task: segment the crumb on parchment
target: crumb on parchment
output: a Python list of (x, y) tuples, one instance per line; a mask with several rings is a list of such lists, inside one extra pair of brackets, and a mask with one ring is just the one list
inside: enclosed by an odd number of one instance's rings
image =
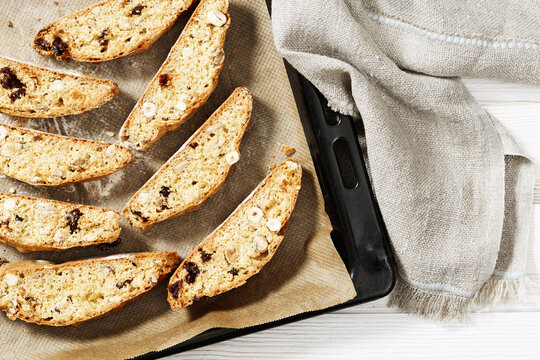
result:
[(281, 150), (285, 156), (290, 156), (295, 153), (295, 149), (296, 148), (285, 145), (281, 145)]

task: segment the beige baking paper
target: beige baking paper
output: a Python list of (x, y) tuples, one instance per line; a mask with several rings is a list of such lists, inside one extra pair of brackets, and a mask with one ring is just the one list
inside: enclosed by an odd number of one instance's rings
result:
[[(4, 314), (0, 314), (0, 359), (122, 359), (169, 347), (211, 328), (220, 327), (239, 328), (263, 323), (311, 310), (322, 309), (351, 299), (355, 294), (350, 278), (330, 239), (330, 224), (323, 210), (323, 202), (306, 142), (283, 63), (273, 44), (268, 10), (263, 0), (231, 0), (230, 11), (232, 22), (226, 44), (226, 64), (217, 88), (205, 106), (178, 131), (169, 133), (147, 151), (136, 155), (135, 161), (124, 170), (100, 180), (56, 189), (30, 186), (11, 179), (0, 179), (0, 191), (36, 196), (121, 210), (130, 197), (187, 139), (192, 133), (228, 96), (236, 86), (247, 86), (254, 95), (254, 107), (250, 128), (241, 146), (241, 158), (220, 190), (197, 211), (156, 225), (150, 231), (143, 233), (122, 222), (121, 244), (108, 250), (93, 247), (56, 253), (51, 252), (20, 254), (9, 246), (0, 244), (0, 255), (12, 261), (26, 259), (47, 259), (55, 262), (127, 252), (158, 250), (175, 250), (183, 257), (221, 223), (267, 174), (266, 164), (281, 162), (285, 157), (280, 150), (281, 143), (297, 149), (293, 157), (301, 162), (305, 170), (299, 199), (282, 245), (272, 261), (243, 287), (176, 312), (171, 311), (166, 300), (166, 284), (162, 284), (119, 311), (100, 319), (92, 320), (77, 327), (56, 328), (9, 320)], [(57, 7), (52, 0), (8, 0), (2, 2), (0, 13), (0, 55), (47, 67), (94, 75), (116, 81), (120, 87), (120, 94), (105, 106), (82, 115), (43, 120), (39, 119), (25, 122), (0, 115), (0, 122), (35, 128), (71, 136), (116, 143), (118, 130), (173, 45), (187, 20), (185, 16), (146, 52), (123, 59), (97, 65), (57, 61), (37, 55), (31, 48), (31, 41), (38, 30), (58, 17), (98, 2), (90, 0), (58, 0)], [(6, 26), (10, 20), (14, 27)]]

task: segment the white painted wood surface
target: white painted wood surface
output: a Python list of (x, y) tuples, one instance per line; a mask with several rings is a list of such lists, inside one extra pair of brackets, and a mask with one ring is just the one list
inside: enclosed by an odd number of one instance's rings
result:
[[(540, 359), (540, 231), (535, 234), (531, 228), (527, 269), (530, 279), (538, 285), (528, 289), (522, 300), (472, 313), (469, 322), (463, 323), (455, 321), (444, 323), (430, 321), (414, 316), (404, 315), (386, 307), (386, 299), (354, 307), (194, 350), (166, 358), (170, 360), (184, 359), (433, 359)], [(500, 120), (521, 144), (522, 148), (535, 163), (537, 179), (540, 179), (540, 87), (536, 87), (481, 80), (467, 80), (466, 84), (473, 94), (487, 110)], [(534, 201), (535, 211), (533, 228), (540, 228), (540, 180), (536, 180)]]

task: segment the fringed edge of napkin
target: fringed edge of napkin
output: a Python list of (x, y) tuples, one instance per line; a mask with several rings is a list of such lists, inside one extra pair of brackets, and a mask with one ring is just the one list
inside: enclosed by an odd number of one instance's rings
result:
[(408, 283), (398, 276), (396, 284), (390, 298), (389, 305), (407, 313), (417, 314), (430, 319), (439, 320), (449, 320), (455, 318), (464, 319), (474, 299), (470, 297), (462, 296), (442, 291), (422, 289)]
[(443, 291), (423, 289), (415, 286), (398, 277), (395, 287), (391, 295), (388, 305), (406, 313), (419, 315), (429, 319), (446, 321), (452, 319), (467, 320), (471, 310), (504, 303), (516, 299), (522, 299), (526, 290), (535, 287), (540, 287), (540, 285), (533, 282), (524, 274), (519, 277), (509, 277), (493, 274), (484, 284), (475, 296), (469, 297)]

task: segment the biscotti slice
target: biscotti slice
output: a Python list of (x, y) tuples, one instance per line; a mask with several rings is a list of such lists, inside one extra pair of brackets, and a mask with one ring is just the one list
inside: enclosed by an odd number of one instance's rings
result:
[(0, 124), (0, 172), (8, 176), (33, 185), (58, 186), (64, 186), (69, 184), (103, 177), (127, 166), (133, 160), (133, 153), (127, 148), (114, 144), (88, 140), (78, 139)]
[(54, 264), (44, 261), (24, 261), (4, 264), (0, 268), (0, 309), (6, 312), (8, 317), (13, 320), (18, 319), (38, 324), (56, 326), (74, 325), (90, 319), (100, 317), (120, 307), (150, 290), (167, 277), (177, 266), (179, 262), (176, 252), (145, 252), (131, 254), (113, 255), (108, 257), (74, 261), (61, 264)]
[(130, 200), (123, 211), (123, 215), (130, 221), (132, 225), (144, 231), (150, 229), (154, 223), (187, 213), (196, 209), (205, 201), (216, 192), (228, 175), (231, 168), (239, 159), (239, 149), (240, 143), (249, 123), (252, 109), (252, 96), (247, 88), (239, 87), (232, 94), (201, 127)]
[(301, 184), (302, 169), (296, 161), (287, 160), (275, 168), (270, 174), (234, 212), (188, 256), (170, 279), (168, 290), (168, 300), (172, 309), (177, 310), (187, 306), (200, 299), (214, 296), (240, 286), (259, 271), (274, 255), (284, 237), (286, 226), (293, 211)]
[(118, 238), (121, 230), (119, 224), (120, 214), (114, 211), (98, 207), (78, 205), (57, 201), (12, 194), (0, 193), (0, 242), (13, 246), (22, 252), (63, 250), (74, 247), (94, 245), (104, 243), (112, 243)]
[(79, 76), (51, 70), (0, 57), (0, 112), (12, 116), (28, 118), (47, 118), (84, 113), (91, 109), (101, 106), (116, 96), (119, 90), (118, 86), (115, 82), (88, 76)]
[(39, 31), (34, 40), (33, 47), (40, 55), (53, 56), (58, 59), (69, 58), (79, 61), (98, 63), (123, 57), (146, 50), (159, 38), (172, 27), (180, 15), (190, 7), (194, 0), (108, 0), (65, 16), (50, 24)]
[(204, 104), (217, 85), (218, 79), (224, 65), (224, 54), (223, 49), (226, 33), (230, 23), (230, 18), (227, 12), (228, 6), (228, 0), (202, 0), (196, 9), (164, 63), (125, 122), (119, 134), (121, 140), (129, 142), (130, 146), (138, 150), (146, 150), (164, 134), (177, 129)]

